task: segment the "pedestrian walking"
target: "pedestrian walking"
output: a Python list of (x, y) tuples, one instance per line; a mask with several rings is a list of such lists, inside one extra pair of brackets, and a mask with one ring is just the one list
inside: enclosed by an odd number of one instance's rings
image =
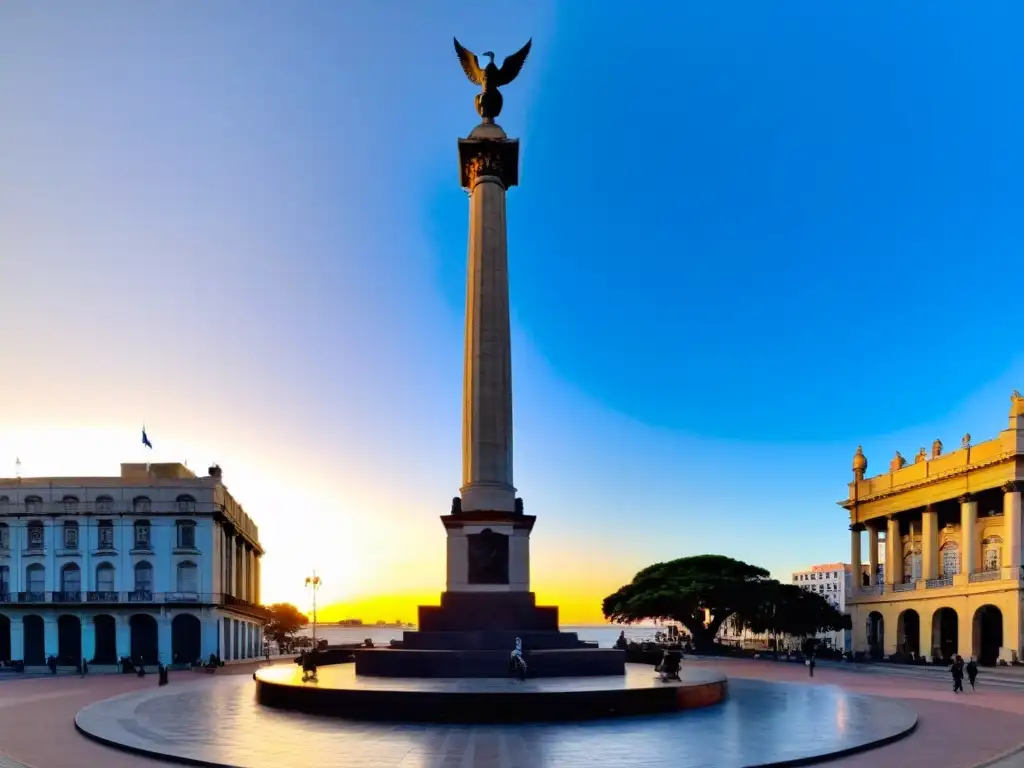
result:
[(809, 670), (809, 676), (813, 678), (816, 664), (815, 658), (813, 654), (809, 656), (806, 664)]
[(961, 656), (955, 655), (951, 667), (951, 672), (953, 680), (953, 693), (963, 692), (964, 663)]
[(966, 666), (966, 671), (970, 685), (972, 686), (972, 691), (975, 690), (977, 676), (978, 674), (978, 667), (973, 657), (969, 661)]

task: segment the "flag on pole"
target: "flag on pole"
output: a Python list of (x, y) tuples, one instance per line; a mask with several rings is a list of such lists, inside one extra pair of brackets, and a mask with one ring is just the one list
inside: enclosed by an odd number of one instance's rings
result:
[(152, 450), (153, 446), (147, 435), (146, 429), (144, 425), (142, 431), (142, 444)]

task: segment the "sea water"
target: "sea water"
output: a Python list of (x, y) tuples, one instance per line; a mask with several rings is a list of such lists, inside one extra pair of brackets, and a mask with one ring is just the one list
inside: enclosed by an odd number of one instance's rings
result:
[[(371, 625), (353, 627), (328, 624), (318, 624), (316, 628), (317, 639), (326, 639), (330, 645), (360, 643), (369, 638), (375, 645), (387, 645), (392, 640), (401, 639), (404, 630), (396, 628), (381, 628)], [(601, 647), (612, 648), (622, 630), (628, 639), (639, 642), (653, 640), (655, 635), (661, 628), (649, 625), (619, 626), (608, 625), (595, 626), (562, 626), (561, 631), (576, 632), (581, 640), (595, 642)], [(312, 635), (312, 626), (307, 626), (300, 634)]]

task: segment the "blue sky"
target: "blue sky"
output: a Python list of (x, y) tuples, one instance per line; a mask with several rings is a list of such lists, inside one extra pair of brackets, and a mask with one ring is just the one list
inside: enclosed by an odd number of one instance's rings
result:
[(505, 57), (533, 36), (534, 50), (518, 81), (506, 88), (502, 126), (522, 140), (521, 185), (509, 198), (518, 487), (538, 522), (534, 537), (535, 583), (552, 594), (597, 594), (655, 559), (709, 551), (731, 554), (780, 571), (849, 557), (841, 509), (853, 448), (863, 442), (873, 472), (939, 437), (952, 447), (965, 430), (983, 440), (1003, 429), (1009, 389), (1024, 388), (1017, 282), (1024, 170), (1019, 3), (918, 3), (304, 2), (71, 2), (46, 7), (16, 0), (0, 7), (0, 312), (6, 356), (0, 455), (21, 456), (27, 474), (111, 472), (119, 460), (138, 460), (138, 426), (145, 419), (161, 460), (220, 461), (228, 484), (262, 526), (269, 597), (301, 599), (299, 571), (319, 561), (334, 600), (443, 584), (441, 515), (459, 486), (460, 396), (467, 201), (458, 184), (456, 141), (478, 121), (450, 39)]

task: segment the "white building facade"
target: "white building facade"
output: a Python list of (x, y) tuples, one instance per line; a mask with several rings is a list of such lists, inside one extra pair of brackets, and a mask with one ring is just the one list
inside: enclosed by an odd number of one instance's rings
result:
[(83, 659), (96, 666), (114, 665), (123, 657), (147, 664), (188, 664), (215, 655), (226, 662), (259, 657), (262, 650), (262, 630), (267, 612), (260, 605), (260, 559), (263, 553), (256, 526), (225, 488), (219, 467), (211, 467), (207, 477), (198, 477), (182, 464), (122, 464), (120, 477), (0, 479), (0, 661), (23, 661), (26, 666), (42, 666), (53, 655), (60, 665), (73, 665)]
[[(815, 592), (824, 598), (841, 613), (846, 613), (846, 594), (852, 587), (851, 583), (853, 578), (850, 564), (842, 563), (832, 563), (811, 566), (808, 570), (794, 572), (792, 578), (794, 584), (809, 591)], [(826, 647), (843, 651), (852, 651), (852, 634), (848, 631), (837, 631), (817, 635)]]

